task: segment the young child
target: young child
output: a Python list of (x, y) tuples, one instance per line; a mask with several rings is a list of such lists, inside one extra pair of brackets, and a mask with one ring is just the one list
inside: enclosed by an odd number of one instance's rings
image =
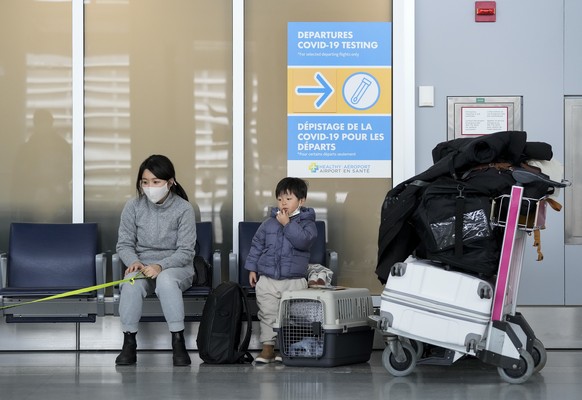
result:
[(260, 341), (262, 345), (262, 352), (255, 358), (256, 362), (263, 364), (282, 361), (281, 356), (274, 353), (276, 334), (272, 328), (277, 316), (282, 292), (290, 290), (305, 289), (307, 285), (306, 275), (310, 256), (310, 249), (317, 236), (317, 229), (315, 223), (315, 211), (311, 208), (303, 207), (307, 196), (307, 185), (305, 181), (299, 178), (288, 177), (281, 180), (276, 186), (275, 195), (277, 199), (277, 208), (272, 209), (270, 217), (261, 224), (254, 237), (246, 260), (245, 267), (249, 272), (250, 285), (256, 289), (256, 298), (259, 311), (258, 315), (260, 322)]

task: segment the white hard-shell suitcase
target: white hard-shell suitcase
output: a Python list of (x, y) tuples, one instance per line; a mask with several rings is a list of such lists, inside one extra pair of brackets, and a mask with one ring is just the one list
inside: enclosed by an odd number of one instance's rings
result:
[(380, 316), (390, 328), (391, 332), (399, 335), (471, 354), (485, 334), (490, 320), (493, 289), (490, 283), (477, 277), (454, 271), (447, 270), (433, 263), (410, 256), (404, 263), (396, 263), (381, 296)]

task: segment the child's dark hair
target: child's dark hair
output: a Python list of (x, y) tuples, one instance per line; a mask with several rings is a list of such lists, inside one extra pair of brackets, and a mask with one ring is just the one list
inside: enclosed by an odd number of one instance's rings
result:
[(163, 155), (151, 155), (143, 161), (139, 168), (137, 177), (136, 188), (138, 195), (142, 195), (141, 186), (141, 181), (143, 173), (147, 168), (153, 175), (159, 179), (166, 180), (174, 179), (175, 184), (171, 185), (170, 190), (179, 196), (188, 201), (188, 197), (184, 189), (177, 181), (175, 177), (175, 170), (173, 165), (169, 158)]
[(275, 192), (275, 197), (277, 197), (288, 192), (296, 196), (299, 200), (306, 199), (307, 196), (308, 186), (307, 182), (302, 179), (294, 177), (285, 177), (277, 184)]

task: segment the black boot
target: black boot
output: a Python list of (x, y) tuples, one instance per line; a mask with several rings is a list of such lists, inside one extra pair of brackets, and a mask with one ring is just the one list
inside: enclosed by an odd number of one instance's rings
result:
[(115, 361), (116, 365), (130, 365), (135, 364), (137, 360), (136, 353), (137, 346), (136, 339), (136, 332), (124, 332), (124, 340), (122, 350), (118, 356)]
[(186, 366), (191, 364), (191, 360), (186, 350), (185, 343), (184, 334), (183, 336), (184, 331), (177, 332), (171, 332), (172, 336), (173, 360), (173, 366)]

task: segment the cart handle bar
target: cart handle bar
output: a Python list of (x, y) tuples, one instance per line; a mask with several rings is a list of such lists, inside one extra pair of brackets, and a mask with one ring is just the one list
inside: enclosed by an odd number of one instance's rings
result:
[(561, 182), (557, 182), (550, 179), (546, 176), (542, 174), (538, 174), (521, 168), (516, 168), (512, 173), (513, 178), (520, 184), (526, 184), (536, 182), (543, 182), (555, 188), (564, 188), (568, 186), (571, 186), (571, 182), (567, 180), (562, 180)]

